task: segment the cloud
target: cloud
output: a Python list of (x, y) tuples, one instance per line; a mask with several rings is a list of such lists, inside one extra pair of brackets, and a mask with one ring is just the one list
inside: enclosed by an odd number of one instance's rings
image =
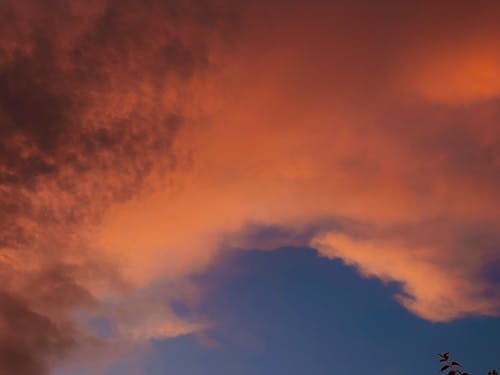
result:
[[(33, 329), (17, 331), (15, 345), (1, 344), (1, 359), (15, 349), (20, 361), (8, 363), (13, 373), (41, 374), (70, 347), (83, 346), (95, 334), (85, 321), (97, 315), (109, 319), (125, 341), (133, 337), (163, 337), (203, 329), (207, 322), (180, 319), (169, 305), (174, 298), (197, 299), (186, 278), (207, 268), (222, 248), (271, 248), (287, 245), (314, 245), (325, 257), (338, 257), (359, 269), (361, 274), (402, 284), (400, 302), (417, 315), (437, 322), (469, 315), (498, 315), (498, 284), (491, 276), (491, 265), (497, 264), (500, 217), (494, 203), (498, 199), (500, 158), (498, 62), (498, 4), (493, 2), (369, 2), (253, 2), (249, 4), (194, 1), (112, 1), (60, 2), (45, 0), (1, 3), (0, 50), (0, 242), (1, 314), (5, 322), (15, 319), (11, 311), (20, 311)], [(12, 333), (5, 323), (0, 328), (8, 335)]]
[[(128, 200), (154, 186), (148, 182), (152, 175), (163, 176), (184, 163), (182, 155), (173, 153), (173, 141), (190, 112), (184, 108), (184, 98), (210, 69), (207, 39), (216, 31), (217, 17), (209, 15), (212, 9), (197, 2), (182, 5), (178, 2), (104, 1), (63, 2), (47, 0), (37, 1), (3, 1), (0, 7), (1, 24), (0, 51), (0, 225), (1, 333), (0, 359), (2, 371), (19, 374), (43, 374), (48, 372), (48, 365), (72, 348), (83, 344), (90, 332), (73, 319), (72, 314), (78, 309), (97, 309), (102, 294), (124, 294), (128, 286), (113, 262), (95, 248), (89, 240), (89, 235), (109, 205)], [(176, 334), (173, 328), (164, 328), (165, 334)]]
[(35, 312), (28, 308), (22, 299), (2, 293), (1, 298), (2, 306), (0, 318), (2, 330), (2, 338), (0, 342), (0, 361), (3, 369), (11, 373), (30, 375), (40, 373), (45, 366), (46, 360), (55, 354), (63, 353), (75, 345), (72, 335), (71, 327), (57, 326), (48, 318)]
[[(427, 319), (444, 321), (470, 314), (497, 314), (494, 299), (479, 274), (482, 267), (498, 258), (496, 231), (500, 221), (493, 203), (497, 198), (499, 134), (497, 128), (499, 109), (497, 92), (491, 89), (486, 96), (472, 87), (451, 84), (476, 56), (467, 38), (472, 34), (487, 45), (498, 37), (492, 15), (499, 7), (487, 2), (472, 8), (465, 3), (400, 5), (387, 13), (388, 1), (380, 9), (360, 0), (352, 5), (335, 3), (329, 5), (293, 3), (284, 10), (279, 3), (256, 3), (245, 10), (239, 37), (241, 42), (219, 58), (222, 68), (211, 86), (211, 126), (186, 128), (177, 140), (178, 147), (193, 150), (191, 168), (175, 171), (176, 186), (138, 201), (116, 206), (109, 210), (101, 228), (101, 243), (111, 254), (120, 255), (129, 276), (138, 285), (145, 285), (157, 277), (178, 277), (202, 270), (211, 260), (219, 247), (258, 247), (283, 246), (287, 240), (292, 244), (313, 242), (324, 233), (344, 231), (350, 237), (353, 224), (358, 232), (372, 232), (373, 244), (366, 248), (390, 247), (395, 249), (386, 255), (404, 259), (416, 240), (430, 253), (443, 253), (443, 263), (435, 264), (441, 257), (419, 257), (419, 273), (436, 275), (438, 267), (454, 268), (449, 277), (439, 276), (451, 286), (460, 275), (460, 284), (477, 284), (474, 290), (452, 293), (448, 307), (431, 307), (444, 292), (426, 295), (425, 288), (412, 281), (403, 269), (384, 276), (408, 286), (402, 301), (410, 310)], [(287, 228), (268, 238), (253, 238), (249, 232), (256, 223), (264, 228)], [(423, 78), (447, 89), (447, 94), (431, 95), (422, 88)], [(449, 56), (461, 56), (448, 71), (451, 78), (433, 74), (454, 58)], [(356, 242), (341, 254), (347, 262), (354, 262), (358, 246)], [(353, 263), (363, 270), (371, 270), (369, 256)], [(439, 222), (446, 241), (430, 229)], [(447, 44), (439, 59), (434, 58), (440, 42)], [(445, 11), (450, 22), (441, 23)], [(376, 270), (364, 273), (382, 277)], [(409, 288), (419, 287), (418, 295)], [(471, 233), (472, 241), (462, 233)], [(485, 245), (484, 237), (493, 244)]]
[(436, 246), (436, 242), (431, 246), (426, 248), (402, 243), (396, 239), (360, 239), (352, 238), (344, 234), (329, 233), (315, 239), (313, 244), (322, 256), (334, 259), (341, 259), (348, 265), (356, 267), (363, 276), (370, 277), (376, 277), (385, 282), (397, 282), (402, 284), (401, 292), (395, 297), (404, 307), (421, 317), (431, 321), (448, 321), (474, 315), (497, 316), (500, 311), (498, 299), (490, 295), (485, 295), (485, 285), (480, 282), (471, 282), (475, 277), (469, 273), (474, 267), (464, 265), (456, 252), (456, 248), (445, 248)]

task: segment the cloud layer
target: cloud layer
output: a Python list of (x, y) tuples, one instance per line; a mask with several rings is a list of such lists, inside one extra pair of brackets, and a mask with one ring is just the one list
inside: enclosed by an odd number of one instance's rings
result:
[(80, 318), (90, 311), (114, 319), (121, 334), (137, 337), (164, 337), (203, 328), (206, 322), (185, 322), (174, 315), (167, 302), (178, 297), (196, 304), (197, 292), (184, 283), (186, 277), (207, 267), (221, 248), (273, 248), (284, 245), (311, 245), (326, 257), (339, 258), (358, 268), (362, 275), (401, 284), (400, 302), (413, 313), (432, 321), (447, 321), (469, 315), (498, 315), (499, 284), (494, 274), (500, 260), (498, 194), (500, 187), (500, 104), (499, 5), (494, 2), (370, 2), (255, 2), (251, 4), (193, 1), (5, 1), (1, 6), (0, 61), (0, 211), (1, 336), (10, 340), (0, 343), (0, 361), (15, 374), (44, 374), (51, 361), (93, 337)]
[(98, 224), (106, 208), (118, 202), (123, 202), (153, 186), (147, 182), (151, 175), (164, 176), (184, 163), (183, 156), (172, 151), (173, 141), (188, 115), (183, 102), (210, 67), (207, 41), (214, 32), (218, 19), (211, 15), (211, 8), (198, 2), (182, 5), (178, 2), (158, 1), (3, 1), (0, 7), (1, 26), (0, 49), (0, 271), (1, 284), (0, 332), (0, 368), (10, 374), (46, 374), (48, 362), (76, 345), (89, 333), (80, 332), (70, 315), (75, 309), (96, 307), (102, 290), (125, 290), (127, 282), (119, 276), (120, 270), (88, 240), (88, 232)]
[[(394, 14), (378, 11), (362, 1), (354, 5), (332, 4), (325, 8), (289, 6), (281, 16), (279, 4), (256, 5), (246, 11), (240, 45), (221, 58), (224, 68), (215, 85), (221, 105), (214, 105), (211, 127), (184, 132), (178, 142), (194, 149), (192, 169), (179, 171), (175, 179), (181, 187), (112, 210), (103, 226), (103, 237), (109, 248), (129, 255), (135, 271), (129, 276), (145, 284), (156, 274), (181, 275), (204, 267), (221, 243), (231, 247), (271, 247), (238, 235), (256, 222), (265, 227), (284, 227), (290, 238), (272, 242), (275, 246), (293, 243), (312, 244), (328, 257), (337, 256), (358, 267), (363, 274), (402, 283), (404, 306), (422, 317), (440, 322), (471, 314), (497, 315), (497, 288), (481, 271), (498, 258), (498, 212), (494, 203), (498, 197), (499, 170), (498, 89), (478, 90), (477, 74), (469, 71), (477, 53), (498, 69), (498, 58), (491, 44), (499, 38), (493, 15), (499, 8), (490, 4), (472, 8), (464, 4), (398, 6)], [(430, 280), (443, 281), (440, 291), (432, 290)], [(376, 265), (379, 252), (387, 267)], [(446, 12), (449, 22), (443, 25), (441, 15)], [(124, 233), (136, 232), (132, 242)]]

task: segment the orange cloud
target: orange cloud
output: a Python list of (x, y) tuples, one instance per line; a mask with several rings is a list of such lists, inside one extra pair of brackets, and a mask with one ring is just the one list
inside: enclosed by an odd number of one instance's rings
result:
[(500, 93), (500, 55), (495, 47), (500, 36), (497, 31), (493, 34), (469, 36), (456, 42), (441, 40), (439, 44), (435, 42), (425, 51), (420, 51), (420, 56), (414, 56), (416, 63), (409, 63), (409, 85), (424, 97), (432, 101), (463, 105), (471, 102), (488, 100), (497, 97)]
[[(116, 264), (90, 242), (92, 232), (110, 205), (126, 201), (150, 188), (151, 175), (162, 176), (182, 164), (182, 155), (174, 154), (172, 148), (173, 139), (188, 115), (183, 106), (184, 98), (211, 68), (206, 43), (217, 33), (218, 15), (208, 18), (210, 9), (194, 3), (188, 6), (173, 3), (128, 1), (121, 4), (105, 1), (58, 3), (30, 1), (4, 1), (0, 6), (1, 27), (0, 50), (0, 272), (2, 302), (0, 309), (0, 361), (2, 370), (12, 374), (47, 374), (49, 365), (72, 349), (85, 344), (91, 333), (85, 323), (74, 319), (74, 312), (82, 310), (99, 312), (104, 297), (108, 300), (118, 299), (131, 291)], [(166, 324), (156, 317), (144, 327), (149, 332), (157, 324), (163, 335), (183, 333), (193, 324), (177, 321)], [(125, 335), (137, 329), (133, 324), (122, 321)], [(161, 315), (172, 318), (174, 314), (164, 307)], [(119, 320), (120, 316), (113, 310), (110, 314)]]
[[(185, 321), (176, 316), (168, 304), (173, 298), (198, 299), (185, 278), (206, 268), (221, 248), (270, 247), (289, 244), (312, 245), (325, 257), (341, 258), (364, 275), (402, 284), (401, 304), (421, 317), (439, 322), (471, 314), (498, 315), (498, 285), (483, 271), (498, 260), (499, 212), (494, 203), (498, 200), (499, 145), (498, 58), (492, 47), (498, 42), (498, 4), (484, 1), (480, 5), (463, 2), (376, 3), (367, 1), (302, 3), (256, 2), (246, 5), (217, 2), (145, 2), (129, 0), (122, 2), (78, 2), (48, 10), (37, 1), (6, 2), (0, 7), (3, 18), (0, 55), (1, 187), (0, 275), (5, 302), (0, 309), (5, 337), (13, 336), (8, 323), (18, 310), (30, 318), (40, 335), (21, 330), (14, 345), (0, 341), (0, 360), (14, 351), (24, 360), (10, 363), (11, 372), (41, 374), (47, 371), (47, 359), (57, 358), (92, 335), (83, 318), (75, 320), (72, 314), (103, 314), (116, 322), (119, 338), (163, 337), (203, 329), (207, 321)], [(264, 241), (249, 233), (255, 227), (284, 228), (279, 237)], [(32, 345), (42, 339), (58, 343), (45, 351)], [(148, 292), (155, 283), (164, 283), (166, 291)], [(40, 298), (32, 292), (34, 286), (41, 287)]]
[[(393, 240), (354, 239), (342, 234), (329, 233), (318, 237), (313, 242), (313, 246), (317, 248), (320, 254), (326, 257), (334, 259), (342, 259), (346, 264), (354, 266), (366, 277), (376, 277), (386, 282), (397, 282), (402, 283), (402, 292), (396, 296), (397, 300), (409, 310), (426, 319), (433, 321), (448, 321), (470, 315), (485, 315), (496, 316), (500, 310), (498, 300), (484, 296), (484, 286), (479, 283), (472, 282), (467, 272), (467, 268), (462, 266), (460, 259), (448, 259), (454, 256), (453, 251), (442, 251), (438, 248), (412, 248)], [(455, 260), (459, 264), (454, 267), (450, 266)]]
[[(181, 277), (203, 269), (226, 239), (246, 229), (248, 223), (288, 227), (295, 231), (334, 218), (351, 220), (412, 241), (421, 240), (413, 232), (428, 229), (436, 221), (448, 223), (443, 229), (446, 245), (434, 234), (427, 236), (424, 245), (428, 252), (441, 252), (456, 262), (464, 283), (478, 283), (470, 297), (463, 297), (460, 292), (450, 295), (449, 307), (433, 306), (443, 291), (426, 291), (423, 286), (409, 279), (409, 273), (402, 269), (387, 276), (419, 291), (410, 293), (416, 299), (401, 299), (402, 303), (420, 316), (434, 320), (447, 320), (467, 314), (495, 314), (497, 310), (491, 296), (479, 296), (488, 288), (478, 275), (480, 268), (498, 256), (494, 250), (479, 244), (463, 246), (460, 231), (471, 231), (470, 237), (483, 225), (490, 233), (498, 228), (498, 212), (491, 203), (498, 198), (498, 159), (497, 102), (488, 93), (487, 101), (482, 101), (475, 87), (460, 86), (458, 92), (445, 76), (440, 82), (429, 80), (450, 90), (451, 96), (435, 97), (423, 91), (420, 80), (413, 81), (406, 76), (411, 68), (428, 73), (432, 57), (426, 41), (447, 37), (449, 31), (440, 27), (439, 20), (419, 13), (414, 20), (410, 9), (402, 9), (402, 17), (409, 18), (407, 24), (393, 18), (381, 19), (365, 13), (358, 15), (366, 23), (358, 29), (341, 21), (333, 26), (328, 22), (342, 15), (354, 15), (359, 9), (332, 5), (332, 12), (318, 13), (317, 9), (289, 8), (286, 19), (280, 23), (274, 7), (261, 5), (255, 13), (261, 15), (259, 27), (242, 34), (241, 46), (218, 56), (218, 64), (225, 69), (213, 78), (209, 93), (199, 90), (199, 97), (210, 96), (210, 124), (185, 126), (176, 141), (176, 148), (192, 155), (191, 168), (176, 171), (172, 178), (175, 183), (163, 191), (140, 200), (117, 206), (109, 211), (101, 227), (100, 240), (109, 253), (118, 258), (136, 285), (146, 285), (156, 278)], [(457, 76), (475, 57), (457, 36), (448, 46), (458, 57)], [(385, 34), (397, 26), (404, 35), (413, 35), (424, 21), (431, 24), (434, 34), (421, 36), (401, 45), (399, 37)], [(436, 258), (430, 256), (419, 259), (418, 277), (437, 274)], [(466, 107), (449, 107), (448, 101), (457, 99), (464, 91), (475, 100)], [(399, 245), (386, 256), (405, 259), (408, 246)], [(352, 244), (341, 256), (349, 262), (358, 247)], [(396, 240), (387, 234), (383, 240), (375, 240), (371, 249)], [(363, 269), (371, 269), (368, 256), (354, 263)], [(331, 43), (323, 42), (321, 37), (328, 29), (331, 33)], [(471, 262), (467, 252), (472, 252), (481, 262)], [(370, 34), (370, 24), (383, 28)], [(389, 54), (376, 54), (373, 44)], [(441, 276), (451, 286), (457, 281)], [(425, 100), (416, 99), (415, 95), (424, 93)], [(376, 270), (369, 273), (385, 278)], [(455, 17), (464, 17), (459, 8)], [(485, 38), (496, 38), (490, 32)], [(420, 56), (410, 62), (409, 56)], [(447, 268), (451, 261), (443, 260)]]

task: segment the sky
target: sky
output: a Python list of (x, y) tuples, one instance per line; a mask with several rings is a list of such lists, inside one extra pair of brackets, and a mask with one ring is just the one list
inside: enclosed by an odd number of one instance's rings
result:
[(500, 5), (499, 1), (291, 0), (3, 0), (0, 9), (0, 375), (313, 374), (418, 374), (439, 372), (438, 352), (449, 351), (475, 375), (500, 365), (500, 126)]

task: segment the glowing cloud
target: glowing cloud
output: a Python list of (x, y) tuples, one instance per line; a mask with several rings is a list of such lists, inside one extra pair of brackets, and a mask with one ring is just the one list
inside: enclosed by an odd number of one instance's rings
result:
[[(74, 347), (96, 342), (96, 335), (86, 320), (99, 315), (115, 322), (117, 341), (172, 336), (204, 329), (210, 322), (181, 320), (168, 304), (177, 297), (195, 304), (200, 295), (185, 278), (205, 269), (222, 248), (271, 248), (289, 244), (314, 246), (324, 257), (339, 258), (358, 269), (362, 275), (400, 283), (402, 290), (397, 299), (410, 311), (428, 320), (445, 321), (468, 315), (499, 315), (499, 286), (489, 274), (499, 260), (500, 213), (496, 204), (500, 187), (500, 80), (499, 56), (494, 47), (500, 43), (499, 2), (376, 2), (365, 0), (338, 2), (253, 2), (247, 5), (221, 1), (9, 1), (0, 4), (0, 330), (0, 361), (12, 374), (46, 374), (51, 364)], [(256, 228), (277, 228), (266, 239), (252, 232)]]

